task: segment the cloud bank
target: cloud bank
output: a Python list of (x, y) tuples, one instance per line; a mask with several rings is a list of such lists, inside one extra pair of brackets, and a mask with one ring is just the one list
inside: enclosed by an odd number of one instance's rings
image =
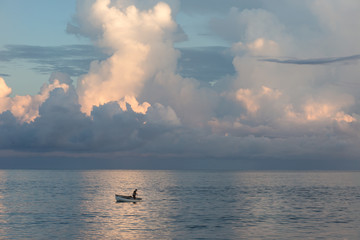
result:
[[(354, 20), (352, 15), (345, 14), (347, 9), (357, 9), (360, 4), (354, 1), (349, 4), (340, 4), (334, 1), (305, 1), (302, 5), (316, 20), (315, 24), (322, 29), (321, 35), (316, 31), (309, 30), (308, 41), (313, 45), (307, 45), (282, 22), (282, 16), (257, 2), (259, 9), (228, 8), (226, 15), (213, 17), (209, 24), (214, 34), (227, 40), (232, 46), (224, 51), (224, 56), (232, 56), (232, 66), (216, 78), (202, 79), (191, 73), (191, 67), (205, 74), (212, 71), (211, 66), (203, 65), (200, 57), (195, 61), (197, 65), (186, 64), (186, 57), (201, 51), (210, 58), (214, 58), (214, 48), (178, 51), (173, 44), (187, 38), (174, 18), (181, 7), (176, 1), (162, 2), (153, 1), (147, 3), (123, 1), (98, 0), (94, 1), (78, 1), (78, 12), (66, 31), (90, 38), (96, 47), (103, 51), (102, 57), (91, 62), (87, 72), (79, 76), (75, 84), (67, 74), (54, 72), (36, 96), (10, 96), (12, 89), (5, 82), (6, 75), (0, 76), (0, 149), (4, 166), (11, 166), (13, 159), (29, 159), (35, 163), (44, 164), (43, 158), (57, 158), (59, 167), (67, 159), (83, 159), (84, 167), (87, 161), (95, 166), (121, 167), (166, 168), (291, 169), (360, 169), (359, 152), (359, 94), (356, 90), (360, 80), (358, 46), (359, 34), (349, 22)], [(189, 75), (182, 75), (180, 67), (187, 67)], [(296, 56), (298, 58), (282, 60), (284, 56)], [(338, 12), (333, 11), (334, 6), (342, 10)], [(334, 22), (340, 15), (344, 19)], [(348, 64), (325, 64), (341, 62)], [(324, 49), (317, 46), (332, 46)], [(35, 54), (29, 54), (29, 58), (34, 58)]]

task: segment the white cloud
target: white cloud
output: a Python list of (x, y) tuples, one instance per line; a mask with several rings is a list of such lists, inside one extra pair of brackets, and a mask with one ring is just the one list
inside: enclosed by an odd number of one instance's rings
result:
[(61, 88), (67, 91), (69, 87), (69, 85), (65, 83), (62, 83), (57, 79), (52, 80), (52, 83), (43, 85), (39, 94), (32, 96), (28, 95), (22, 96), (17, 95), (13, 97), (8, 96), (11, 92), (11, 88), (7, 87), (5, 82), (0, 80), (0, 84), (2, 84), (1, 88), (4, 93), (6, 93), (0, 100), (0, 113), (8, 110), (21, 122), (30, 122), (35, 120), (39, 115), (39, 108), (46, 100), (49, 96), (50, 92), (57, 88)]
[[(228, 136), (232, 135), (241, 136), (252, 133), (256, 136), (296, 136), (300, 138), (309, 133), (321, 136), (325, 132), (331, 135), (340, 129), (357, 128), (357, 112), (355, 106), (359, 104), (356, 100), (360, 94), (354, 92), (349, 86), (356, 86), (355, 79), (359, 74), (356, 60), (347, 65), (341, 63), (332, 65), (320, 66), (311, 65), (305, 66), (298, 65), (294, 66), (272, 62), (266, 62), (258, 61), (265, 56), (279, 57), (286, 56), (302, 56), (313, 51), (314, 46), (298, 45), (299, 41), (298, 36), (290, 34), (276, 16), (270, 12), (262, 10), (248, 10), (240, 11), (236, 9), (232, 9), (227, 16), (222, 19), (215, 19), (212, 24), (215, 31), (222, 36), (235, 42), (232, 46), (232, 51), (235, 56), (233, 63), (237, 73), (230, 86), (222, 95), (241, 103), (243, 110), (237, 110), (232, 106), (232, 111), (227, 112), (227, 115), (214, 117), (209, 123), (213, 132)], [(320, 39), (328, 44), (338, 44), (332, 41), (335, 37), (328, 41), (324, 40), (330, 34), (326, 31)], [(320, 48), (313, 52), (327, 56), (329, 52)], [(353, 27), (344, 25), (348, 34)], [(333, 125), (335, 121), (338, 127), (336, 131)], [(222, 29), (225, 24), (232, 27)], [(310, 39), (316, 35), (309, 35)], [(316, 42), (314, 38), (309, 42)]]
[(125, 98), (132, 99), (137, 98), (143, 89), (145, 83), (155, 75), (157, 71), (168, 70), (174, 71), (176, 67), (176, 60), (179, 54), (172, 46), (174, 40), (172, 37), (177, 29), (177, 24), (173, 21), (170, 7), (164, 3), (158, 3), (153, 8), (146, 10), (139, 10), (134, 5), (126, 6), (119, 3), (116, 5), (111, 5), (109, 0), (99, 0), (94, 3), (88, 16), (91, 20), (85, 29), (90, 29), (92, 26), (102, 32), (96, 40), (97, 44), (106, 49), (111, 55), (111, 57), (101, 62), (92, 62), (89, 73), (83, 76), (78, 82), (78, 90), (79, 98), (83, 111), (90, 115), (92, 107), (101, 105), (111, 101), (119, 101)]
[(0, 77), (0, 98), (8, 97), (11, 93), (12, 89), (9, 87), (7, 85), (3, 78)]

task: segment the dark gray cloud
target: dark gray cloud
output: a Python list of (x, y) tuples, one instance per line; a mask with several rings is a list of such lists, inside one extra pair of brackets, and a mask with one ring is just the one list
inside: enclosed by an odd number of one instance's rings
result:
[(360, 60), (360, 54), (356, 55), (341, 57), (319, 58), (305, 59), (287, 59), (271, 58), (267, 58), (259, 59), (259, 61), (271, 62), (285, 64), (307, 65), (318, 65), (336, 63), (346, 63)]
[(11, 75), (4, 73), (0, 73), (0, 77), (9, 77)]
[(3, 50), (0, 50), (0, 61), (7, 62), (17, 60), (26, 60), (37, 65), (32, 69), (41, 73), (49, 74), (57, 71), (66, 73), (72, 76), (78, 76), (88, 72), (89, 66), (92, 61), (106, 58), (107, 56), (101, 52), (98, 48), (88, 45), (76, 45), (54, 46), (43, 46), (21, 45), (6, 45)]
[[(319, 130), (322, 126), (303, 126), (307, 131), (297, 129), (292, 132), (284, 130), (282, 126), (269, 124), (266, 131), (274, 134), (270, 137), (263, 133), (257, 134), (251, 131), (241, 131), (236, 132), (232, 128), (229, 136), (215, 134), (205, 128), (194, 128), (183, 126), (175, 126), (164, 122), (154, 121), (150, 118), (151, 114), (143, 114), (135, 113), (128, 104), (128, 111), (122, 111), (117, 103), (111, 102), (94, 108), (89, 117), (80, 111), (80, 107), (75, 89), (71, 85), (67, 92), (60, 88), (52, 90), (48, 99), (40, 107), (39, 112), (40, 116), (30, 123), (19, 123), (9, 110), (0, 114), (0, 151), (2, 155), (0, 162), (0, 168), (14, 168), (18, 167), (39, 168), (140, 168), (155, 169), (195, 169), (199, 168), (212, 169), (352, 169), (360, 166), (356, 160), (358, 155), (354, 146), (358, 144), (357, 136), (341, 138), (341, 125), (333, 124), (331, 128), (327, 126), (323, 127), (323, 133)], [(156, 107), (150, 107), (149, 111), (156, 115)], [(339, 162), (338, 155), (347, 160)], [(317, 133), (312, 133), (313, 128), (317, 128)], [(307, 134), (299, 136), (298, 132)], [(57, 80), (61, 76), (56, 75)], [(353, 126), (358, 129), (358, 125)]]

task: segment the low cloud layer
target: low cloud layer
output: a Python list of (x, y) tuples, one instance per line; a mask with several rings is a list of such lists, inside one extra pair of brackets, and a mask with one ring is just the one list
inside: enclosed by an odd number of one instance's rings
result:
[[(90, 63), (85, 73), (81, 59), (88, 61), (91, 54), (85, 53), (78, 63), (62, 62), (56, 70), (63, 70), (73, 76), (81, 74), (75, 83), (69, 75), (57, 72), (52, 74), (48, 81), (36, 95), (10, 97), (12, 90), (6, 83), (6, 75), (0, 76), (0, 147), (4, 165), (11, 166), (11, 159), (24, 159), (26, 155), (35, 162), (44, 164), (43, 158), (59, 159), (58, 167), (66, 159), (81, 159), (101, 168), (102, 163), (109, 167), (178, 168), (299, 169), (359, 169), (360, 95), (356, 89), (359, 85), (360, 73), (359, 49), (357, 43), (347, 39), (359, 39), (360, 35), (348, 24), (354, 16), (342, 15), (343, 20), (335, 23), (332, 8), (338, 3), (330, 1), (303, 2), (300, 9), (307, 9), (317, 21), (312, 24), (322, 29), (322, 36), (309, 28), (308, 40), (302, 40), (288, 28), (288, 23), (281, 22), (284, 16), (258, 1), (258, 9), (243, 9), (238, 6), (230, 8), (223, 17), (216, 16), (208, 23), (214, 34), (230, 42), (232, 47), (227, 49), (217, 48), (175, 49), (173, 43), (186, 39), (185, 34), (175, 20), (176, 13), (182, 6), (175, 1), (130, 4), (126, 1), (97, 0), (93, 1), (78, 1), (78, 13), (68, 27), (68, 32), (88, 37), (102, 53), (93, 53), (98, 58)], [(24, 48), (30, 59), (43, 59), (45, 64), (46, 56), (39, 56), (37, 51), (31, 52), (27, 46), (7, 46), (0, 60), (9, 61), (17, 58), (16, 52), (24, 55)], [(341, 10), (357, 8), (360, 4), (354, 1), (351, 5), (341, 3)], [(53, 50), (69, 56), (65, 46)], [(80, 53), (87, 50), (82, 46), (74, 46), (74, 51)], [(315, 47), (318, 45), (332, 46), (336, 51)], [(50, 63), (55, 54), (48, 52)], [(337, 49), (341, 41), (347, 45)], [(69, 60), (79, 60), (74, 54)], [(341, 37), (336, 29), (341, 29)], [(283, 56), (295, 56), (288, 59)]]

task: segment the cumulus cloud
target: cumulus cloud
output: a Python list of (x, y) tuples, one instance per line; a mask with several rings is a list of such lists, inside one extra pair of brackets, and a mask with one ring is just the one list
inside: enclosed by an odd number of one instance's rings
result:
[(247, 111), (251, 113), (256, 113), (259, 109), (261, 104), (260, 103), (264, 98), (269, 99), (277, 99), (281, 94), (281, 92), (269, 88), (265, 86), (262, 86), (262, 90), (256, 93), (255, 93), (249, 89), (243, 89), (241, 88), (237, 90), (236, 95), (236, 99), (244, 104)]
[[(25, 129), (42, 128), (33, 137), (32, 145), (37, 149), (58, 149), (80, 150), (88, 147), (98, 151), (106, 151), (129, 150), (140, 147), (143, 143), (143, 138), (147, 139), (153, 137), (167, 130), (180, 127), (182, 122), (173, 108), (166, 101), (172, 98), (172, 103), (176, 103), (174, 108), (184, 116), (186, 115), (186, 108), (191, 106), (195, 113), (203, 105), (191, 104), (197, 93), (198, 83), (192, 79), (185, 79), (175, 73), (177, 60), (179, 53), (173, 46), (173, 42), (177, 40), (178, 33), (176, 24), (173, 20), (170, 7), (164, 3), (159, 3), (149, 9), (139, 9), (132, 5), (100, 0), (92, 3), (85, 18), (93, 21), (79, 23), (84, 35), (90, 36), (89, 32), (102, 32), (93, 38), (96, 45), (102, 48), (110, 57), (104, 60), (92, 62), (88, 73), (78, 79), (77, 90), (73, 87), (71, 78), (58, 73), (53, 75), (49, 80), (49, 84), (45, 84), (39, 95), (8, 97), (11, 91), (6, 88), (5, 81), (2, 95), (10, 101), (11, 106), (2, 109), (3, 127), (7, 126), (7, 120), (11, 115), (21, 120), (18, 125)], [(18, 98), (28, 100), (26, 107), (21, 113), (5, 110), (23, 105), (13, 102)], [(167, 95), (163, 98), (149, 97), (154, 94)], [(180, 98), (188, 98), (188, 103), (179, 103)], [(145, 86), (153, 90), (144, 92)], [(189, 121), (193, 118), (189, 116), (184, 119)], [(147, 100), (139, 103), (138, 98)], [(161, 89), (172, 94), (157, 91)], [(62, 135), (54, 139), (49, 139), (58, 135)], [(73, 126), (65, 127), (73, 122)], [(203, 97), (203, 104), (207, 100)], [(175, 97), (170, 94), (179, 95)], [(182, 89), (179, 94), (178, 89)]]
[(141, 11), (134, 6), (123, 7), (123, 5), (118, 4), (119, 8), (112, 6), (110, 1), (96, 1), (92, 7), (88, 17), (91, 23), (96, 22), (95, 28), (101, 28), (102, 34), (96, 40), (97, 44), (111, 52), (111, 57), (103, 61), (92, 63), (89, 72), (78, 81), (78, 90), (79, 98), (83, 111), (89, 114), (93, 106), (97, 106), (112, 101), (126, 101), (126, 98), (134, 98), (138, 97), (146, 81), (154, 76), (156, 72), (165, 69), (175, 70), (178, 53), (172, 46), (173, 42), (172, 35), (176, 30), (177, 26), (172, 17), (170, 7), (164, 3), (159, 3), (152, 9)]
[[(359, 93), (354, 89), (360, 76), (357, 46), (351, 41), (344, 41), (347, 46), (335, 51), (298, 44), (301, 40), (283, 20), (284, 16), (265, 8), (261, 1), (254, 3), (257, 9), (230, 8), (225, 16), (213, 18), (209, 23), (214, 33), (228, 41), (231, 46), (227, 49), (211, 48), (184, 49), (183, 54), (173, 46), (176, 41), (183, 39), (181, 29), (174, 18), (181, 5), (176, 1), (158, 2), (97, 0), (93, 1), (78, 1), (77, 13), (66, 31), (90, 38), (96, 47), (103, 51), (103, 58), (91, 62), (87, 72), (78, 78), (75, 85), (67, 74), (54, 73), (36, 96), (11, 96), (11, 89), (0, 77), (0, 148), (4, 151), (25, 151), (40, 155), (44, 152), (62, 156), (89, 157), (96, 156), (117, 161), (146, 159), (148, 167), (155, 162), (170, 162), (177, 167), (182, 162), (195, 166), (199, 162), (205, 169), (210, 162), (214, 168), (228, 167), (247, 168), (320, 168), (330, 162), (334, 168), (342, 166), (336, 158), (348, 158), (352, 166), (358, 166), (359, 122)], [(316, 25), (323, 28), (322, 37), (307, 41), (336, 48), (342, 38), (336, 37), (338, 24), (348, 29), (339, 31), (345, 36), (357, 38), (358, 33), (346, 25), (354, 19), (340, 11), (341, 16), (347, 19), (337, 23), (325, 22), (335, 14), (330, 7), (336, 7), (338, 3), (322, 1), (306, 2), (300, 5), (315, 15)], [(217, 61), (207, 67), (202, 59), (222, 56), (227, 62), (232, 55), (232, 66), (215, 78), (199, 79), (190, 69), (195, 68), (206, 76), (213, 72)], [(199, 52), (203, 53), (196, 61), (197, 65), (186, 64), (186, 59), (192, 58)], [(359, 5), (352, 1), (354, 5), (340, 4), (340, 8), (355, 8)], [(187, 68), (188, 75), (182, 75), (181, 68)], [(310, 33), (309, 38), (319, 35)]]
[[(303, 134), (323, 138), (325, 133), (337, 138), (335, 134), (347, 129), (352, 128), (357, 129), (358, 114), (356, 109), (358, 94), (345, 87), (341, 82), (352, 79), (359, 74), (354, 72), (358, 65), (358, 56), (317, 58), (300, 60), (292, 59), (281, 60), (282, 56), (296, 55), (301, 56), (313, 48), (302, 49), (303, 45), (297, 45), (298, 40), (296, 35), (292, 35), (273, 13), (265, 10), (245, 10), (241, 11), (233, 8), (225, 18), (213, 18), (212, 25), (214, 31), (225, 38), (234, 42), (231, 50), (235, 56), (233, 62), (237, 73), (231, 85), (234, 90), (228, 90), (223, 96), (238, 102), (240, 110), (228, 112), (227, 115), (215, 117), (208, 122), (213, 132), (227, 136), (244, 136), (251, 134), (256, 136), (280, 138), (292, 136), (307, 141), (312, 141)], [(350, 63), (346, 65), (327, 65), (321, 68), (314, 66), (337, 62)], [(283, 65), (274, 63), (291, 63), (298, 66)], [(221, 29), (226, 24), (234, 27)], [(324, 51), (322, 55), (327, 55), (328, 51)], [(334, 44), (334, 42), (327, 42), (327, 44)], [(331, 144), (323, 139), (322, 141)], [(340, 136), (338, 141), (342, 141)], [(275, 56), (279, 58), (270, 58)]]
[(34, 96), (27, 95), (25, 96), (21, 96), (9, 97), (11, 90), (1, 78), (0, 79), (1, 90), (0, 95), (1, 102), (0, 106), (1, 108), (0, 110), (1, 112), (9, 110), (14, 116), (18, 118), (20, 122), (31, 122), (39, 116), (39, 108), (45, 101), (48, 98), (51, 91), (57, 88), (61, 88), (67, 91), (69, 87), (69, 85), (65, 83), (61, 83), (58, 79), (51, 79), (50, 84), (44, 84), (41, 89), (40, 93)]

